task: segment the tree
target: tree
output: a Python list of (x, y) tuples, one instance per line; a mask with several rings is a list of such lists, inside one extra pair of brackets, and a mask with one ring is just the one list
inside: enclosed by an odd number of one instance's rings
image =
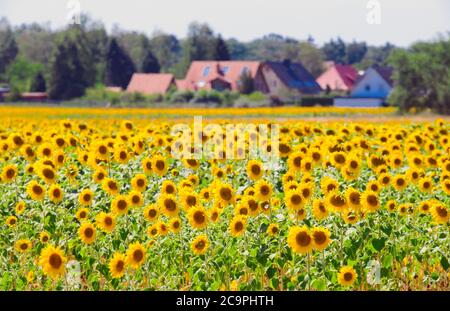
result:
[(318, 77), (324, 70), (323, 66), (325, 58), (324, 53), (312, 43), (309, 41), (305, 42), (299, 42), (299, 48), (300, 54), (298, 59), (304, 66), (314, 77)]
[(31, 84), (30, 91), (33, 92), (46, 92), (46, 82), (44, 77), (42, 73), (40, 71), (33, 79)]
[(249, 58), (249, 54), (247, 49), (247, 45), (233, 38), (226, 40), (226, 42), (230, 55), (230, 59), (237, 60), (244, 60)]
[(57, 45), (52, 57), (50, 64), (49, 96), (51, 99), (62, 100), (66, 100), (83, 96), (86, 89), (89, 85), (85, 78), (86, 74), (86, 69), (80, 59), (79, 51), (75, 43), (68, 40), (69, 41), (64, 41)]
[(157, 58), (161, 68), (161, 71), (166, 72), (170, 72), (174, 70), (174, 66), (179, 63), (182, 57), (182, 49), (179, 40), (173, 35), (167, 34), (160, 32), (155, 32), (150, 40), (150, 47), (156, 58)]
[(12, 63), (16, 57), (18, 53), (18, 48), (12, 32), (8, 22), (5, 17), (0, 20), (0, 74), (4, 73), (8, 66), (8, 65)]
[(254, 92), (255, 91), (254, 80), (252, 77), (250, 72), (248, 71), (243, 71), (238, 81), (238, 85), (239, 91), (241, 94), (250, 94)]
[(214, 59), (219, 61), (223, 61), (230, 60), (230, 55), (226, 42), (222, 39), (221, 35), (219, 35), (215, 43)]
[(375, 65), (384, 66), (388, 65), (388, 58), (392, 51), (396, 49), (396, 47), (388, 42), (383, 46), (370, 46), (367, 48), (367, 52), (364, 57), (360, 62), (360, 63), (355, 65), (360, 69), (365, 69), (371, 66)]
[(108, 86), (119, 86), (125, 89), (128, 85), (129, 82), (132, 76), (135, 71), (135, 67), (133, 62), (129, 55), (118, 45), (117, 41), (113, 38), (110, 42), (108, 49), (106, 63), (105, 84)]
[(349, 64), (353, 64), (358, 63), (363, 59), (366, 54), (368, 49), (366, 43), (364, 42), (359, 42), (353, 41), (353, 42), (347, 45), (346, 48), (346, 63)]
[(6, 70), (6, 76), (11, 88), (15, 88), (20, 92), (28, 92), (32, 90), (32, 85), (35, 78), (40, 72), (42, 69), (42, 65), (35, 63), (29, 61), (22, 57), (18, 57)]
[(159, 73), (161, 68), (160, 69), (160, 65), (157, 59), (151, 51), (149, 50), (146, 56), (143, 61), (142, 66), (141, 64), (142, 72), (147, 73)]
[(345, 64), (346, 62), (346, 45), (344, 41), (340, 38), (337, 38), (337, 40), (331, 39), (330, 42), (325, 43), (322, 49), (325, 55), (326, 59), (326, 60), (330, 60), (336, 62), (334, 63)]
[(407, 111), (411, 108), (415, 108), (418, 110), (429, 108), (439, 113), (450, 114), (450, 33), (447, 37), (441, 36), (436, 41), (430, 42), (420, 42), (415, 44), (406, 50), (400, 49), (394, 50), (388, 60), (394, 69), (393, 76), (395, 86), (388, 100), (390, 104), (399, 106), (402, 111)]

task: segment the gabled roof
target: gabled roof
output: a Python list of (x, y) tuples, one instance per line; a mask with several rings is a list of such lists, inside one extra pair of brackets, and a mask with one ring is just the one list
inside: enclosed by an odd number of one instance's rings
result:
[(391, 67), (374, 65), (370, 67), (365, 71), (363, 75), (361, 75), (357, 76), (357, 78), (355, 82), (355, 85), (361, 81), (366, 75), (366, 74), (370, 68), (371, 69), (378, 73), (388, 84), (391, 87), (393, 87), (393, 80), (392, 78), (393, 68)]
[(193, 61), (184, 79), (185, 87), (189, 89), (195, 89), (199, 87), (199, 83), (202, 85), (206, 85), (213, 80), (220, 79), (229, 83), (233, 89), (237, 89), (237, 84), (244, 70), (248, 70), (248, 71), (254, 79), (261, 65), (261, 62), (255, 61)]
[(335, 68), (345, 85), (350, 89), (352, 88), (355, 83), (356, 79), (357, 79), (358, 73), (354, 68), (354, 67), (350, 65), (345, 65), (337, 64), (336, 63)]
[(292, 63), (288, 61), (282, 62), (266, 62), (266, 65), (270, 67), (275, 73), (283, 82), (287, 87), (301, 91), (303, 93), (315, 93), (320, 92), (321, 88), (312, 75), (301, 63)]
[(146, 94), (162, 94), (166, 93), (170, 86), (175, 82), (173, 74), (151, 74), (135, 73), (132, 77), (130, 82), (127, 88), (127, 92), (138, 92)]

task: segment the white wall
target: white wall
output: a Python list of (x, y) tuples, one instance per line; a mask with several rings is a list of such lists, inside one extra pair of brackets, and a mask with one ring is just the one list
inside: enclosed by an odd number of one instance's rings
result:
[(380, 98), (359, 98), (345, 97), (341, 98), (337, 97), (338, 98), (334, 98), (334, 106), (337, 107), (380, 107), (382, 104), (384, 100)]
[(364, 76), (354, 87), (351, 93), (351, 97), (360, 97), (387, 98), (391, 90), (390, 85), (379, 75), (377, 71), (370, 67), (366, 72)]

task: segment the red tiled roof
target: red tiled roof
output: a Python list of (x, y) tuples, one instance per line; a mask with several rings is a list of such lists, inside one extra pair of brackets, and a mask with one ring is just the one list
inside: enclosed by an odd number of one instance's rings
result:
[(358, 75), (358, 72), (350, 65), (346, 65), (336, 64), (335, 67), (336, 70), (341, 77), (341, 78), (344, 83), (349, 89), (353, 88), (355, 82)]
[(262, 63), (257, 61), (193, 61), (186, 75), (185, 81), (185, 85), (187, 89), (193, 90), (210, 87), (210, 82), (217, 79), (220, 79), (230, 83), (232, 89), (234, 90), (238, 89), (237, 83), (242, 75), (244, 68), (247, 68), (254, 79)]
[(174, 76), (171, 74), (152, 74), (134, 73), (132, 78), (127, 88), (127, 92), (138, 92), (146, 94), (163, 94), (167, 92), (172, 83), (175, 83)]

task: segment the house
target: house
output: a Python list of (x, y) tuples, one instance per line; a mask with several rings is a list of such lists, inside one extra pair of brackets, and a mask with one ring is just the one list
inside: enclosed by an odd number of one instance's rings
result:
[(48, 94), (45, 92), (25, 92), (20, 94), (22, 95), (20, 96), (22, 101), (33, 102), (42, 102), (47, 100), (48, 98)]
[(5, 86), (0, 86), (0, 101), (3, 101), (5, 97), (6, 97), (10, 90), (9, 87)]
[(358, 76), (358, 72), (350, 65), (333, 64), (322, 74), (316, 80), (323, 90), (342, 91), (348, 92), (352, 90), (354, 86), (356, 80)]
[(267, 86), (261, 71), (262, 63), (258, 61), (193, 61), (188, 71), (184, 80), (177, 80), (176, 83), (177, 87), (181, 90), (188, 90), (195, 91), (204, 89), (207, 90), (217, 90), (219, 91), (227, 90), (239, 91), (239, 82), (243, 73), (248, 73), (254, 81), (254, 85), (256, 90), (264, 93), (268, 93)]
[(359, 76), (358, 77), (352, 90), (349, 97), (336, 97), (334, 100), (334, 105), (338, 107), (378, 107), (384, 105), (393, 87), (392, 74), (392, 68), (388, 67), (373, 66), (366, 70), (363, 75)]
[(137, 92), (149, 95), (154, 94), (165, 94), (171, 87), (176, 85), (174, 76), (171, 74), (166, 74), (154, 73), (150, 74), (140, 73), (135, 73), (132, 77), (126, 91), (129, 92)]
[(377, 98), (386, 99), (390, 93), (393, 87), (392, 72), (392, 68), (389, 67), (373, 66), (366, 70), (364, 74), (358, 78), (351, 92), (351, 97), (366, 98)]
[(286, 60), (282, 62), (266, 62), (264, 63), (262, 72), (268, 88), (268, 93), (278, 95), (288, 94), (289, 92), (296, 91), (302, 94), (316, 94), (320, 92), (321, 88), (312, 75), (301, 63), (294, 63)]

